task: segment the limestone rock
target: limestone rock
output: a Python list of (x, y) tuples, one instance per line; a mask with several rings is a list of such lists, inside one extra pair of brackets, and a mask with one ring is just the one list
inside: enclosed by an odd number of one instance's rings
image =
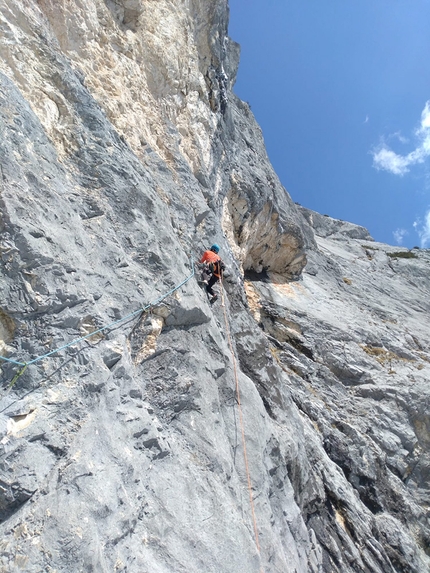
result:
[[(249, 108), (232, 94), (240, 48), (227, 36), (228, 10), (226, 0), (93, 0), (72, 2), (0, 0), (0, 260), (0, 343), (2, 360), (0, 398), (0, 525), (2, 534), (0, 572), (93, 571), (220, 573), (422, 572), (429, 568), (429, 326), (428, 251), (414, 251), (412, 256), (373, 241), (365, 229), (297, 207), (282, 187), (267, 158), (261, 132)], [(219, 304), (209, 305), (192, 269), (204, 249), (216, 240), (227, 267)], [(244, 458), (242, 427), (248, 454)]]

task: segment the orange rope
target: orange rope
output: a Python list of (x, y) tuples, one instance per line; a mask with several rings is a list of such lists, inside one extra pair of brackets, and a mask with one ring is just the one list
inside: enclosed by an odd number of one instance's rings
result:
[[(236, 393), (240, 423), (245, 467), (247, 476), (247, 480), (250, 502), (253, 524), (256, 545), (259, 555), (260, 553), (260, 549), (259, 538), (253, 496), (252, 493), (252, 486), (249, 468), (246, 444), (245, 435), (243, 416), (240, 397), (239, 381), (238, 376), (235, 355), (231, 338), (229, 326), (227, 317), (224, 294), (224, 290), (221, 277), (220, 281), (222, 304), (224, 310), (225, 328), (232, 357), (236, 389)], [(264, 573), (263, 569), (261, 568), (259, 573)]]

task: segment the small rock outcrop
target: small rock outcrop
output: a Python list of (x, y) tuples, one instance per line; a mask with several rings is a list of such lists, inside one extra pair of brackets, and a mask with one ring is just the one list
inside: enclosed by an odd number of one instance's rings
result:
[[(0, 413), (0, 484), (1, 572), (128, 572), (305, 573), (400, 572), (421, 573), (429, 568), (429, 377), (430, 373), (428, 251), (398, 249), (375, 242), (364, 228), (323, 216), (296, 205), (282, 187), (267, 157), (261, 132), (249, 108), (232, 93), (240, 49), (228, 36), (227, 0), (93, 0), (74, 2), (0, 0), (0, 348), (1, 360)], [(216, 240), (227, 267), (220, 304), (209, 305), (192, 269), (201, 252)]]

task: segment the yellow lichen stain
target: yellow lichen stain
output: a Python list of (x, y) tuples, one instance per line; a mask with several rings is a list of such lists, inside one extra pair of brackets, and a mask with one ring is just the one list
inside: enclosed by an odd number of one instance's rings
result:
[(121, 559), (119, 557), (116, 561), (114, 568), (115, 571), (120, 571), (124, 569), (125, 567), (125, 566)]
[(312, 424), (316, 431), (320, 434), (322, 434), (321, 430), (317, 422), (313, 420), (312, 419)]
[[(414, 362), (414, 359), (409, 359), (399, 356), (393, 352), (382, 347), (376, 347), (365, 345), (361, 345), (364, 352), (373, 358), (382, 365), (387, 365), (391, 367), (392, 361), (401, 362)], [(390, 367), (390, 373), (395, 373)]]
[(158, 316), (151, 316), (151, 332), (147, 336), (135, 359), (135, 364), (139, 364), (145, 359), (156, 351), (157, 340), (162, 330), (164, 323), (163, 317)]
[(55, 391), (51, 389), (48, 389), (47, 393), (46, 402), (44, 403), (51, 404), (55, 403), (59, 401), (61, 397), (60, 393)]
[(305, 295), (306, 291), (305, 287), (301, 284), (297, 282), (287, 282), (284, 276), (274, 273), (269, 273), (269, 277), (273, 287), (275, 291), (284, 296), (291, 298), (295, 298), (298, 296)]
[(16, 327), (14, 322), (12, 318), (5, 313), (1, 308), (0, 310), (0, 337), (6, 342), (10, 341), (14, 336)]
[(13, 339), (15, 334), (16, 326), (12, 318), (10, 317), (0, 308), (0, 353), (5, 354), (8, 352), (7, 343)]
[(430, 423), (427, 418), (423, 415), (421, 415), (421, 418), (415, 419), (413, 423), (414, 425), (415, 432), (421, 443), (425, 445), (426, 448), (430, 448)]
[(28, 528), (26, 523), (20, 523), (14, 530), (14, 537), (17, 539), (21, 537), (28, 537)]
[(96, 332), (96, 333), (92, 336), (87, 336), (89, 337), (85, 339), (90, 342), (96, 343), (104, 338), (104, 334), (100, 332), (97, 332), (98, 328), (95, 322), (94, 317), (90, 316), (86, 316), (80, 321), (79, 325), (81, 336), (86, 336), (92, 333), (92, 332)]
[(335, 509), (335, 517), (338, 524), (346, 531), (347, 531), (347, 529), (344, 517), (342, 515), (339, 511)]
[(26, 428), (32, 423), (36, 416), (37, 411), (34, 409), (25, 414), (19, 415), (11, 417), (8, 421), (7, 426), (7, 434), (15, 436), (20, 432)]
[(244, 280), (244, 286), (246, 295), (250, 310), (254, 318), (257, 322), (261, 322), (261, 305), (260, 303), (261, 299), (259, 294), (257, 290), (254, 286), (251, 281)]
[(156, 186), (156, 191), (159, 196), (163, 202), (169, 205), (171, 204), (171, 200), (168, 194), (162, 187), (158, 186)]
[(17, 567), (21, 569), (25, 569), (28, 562), (28, 556), (21, 554), (19, 554), (15, 556), (14, 565)]

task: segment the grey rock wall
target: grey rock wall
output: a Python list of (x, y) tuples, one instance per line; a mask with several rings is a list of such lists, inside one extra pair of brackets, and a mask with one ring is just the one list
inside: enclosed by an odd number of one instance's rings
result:
[[(428, 251), (414, 251), (415, 258), (403, 258), (394, 248), (373, 242), (364, 228), (330, 219), (296, 206), (282, 187), (267, 158), (261, 131), (247, 106), (232, 94), (240, 48), (227, 36), (228, 8), (225, 1), (128, 0), (63, 3), (0, 0), (0, 257), (0, 355), (25, 363), (132, 313), (171, 290), (192, 273), (192, 264), (213, 241), (218, 242), (228, 270), (223, 287), (225, 301), (211, 307), (194, 277), (155, 308), (30, 365), (11, 387), (19, 366), (2, 360), (0, 398), (0, 485), (1, 571), (249, 573), (388, 571), (422, 572), (429, 568), (429, 426)], [(255, 536), (241, 433), (242, 412), (260, 551)], [(235, 372), (240, 386), (241, 413), (238, 408)]]
[[(309, 429), (305, 444), (313, 469), (311, 480), (302, 477), (303, 469), (295, 467), (293, 484), (302, 511), (323, 547), (324, 569), (339, 571), (349, 570), (370, 571), (424, 571), (428, 569), (429, 526), (427, 505), (428, 493), (429, 353), (426, 316), (429, 310), (428, 251), (398, 249), (372, 241), (365, 230), (303, 210), (307, 219), (316, 221), (318, 251), (309, 252), (310, 263), (300, 282), (286, 283), (274, 276), (247, 284), (254, 315), (271, 343), (273, 354), (289, 379), (293, 399)], [(324, 487), (324, 494), (314, 487), (318, 482)]]

